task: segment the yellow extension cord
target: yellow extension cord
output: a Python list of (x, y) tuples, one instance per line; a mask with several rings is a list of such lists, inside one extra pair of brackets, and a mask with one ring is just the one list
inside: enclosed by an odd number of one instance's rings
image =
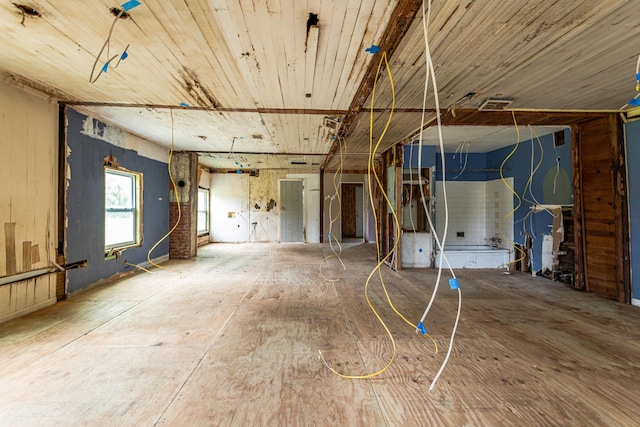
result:
[[(395, 107), (395, 89), (392, 75), (385, 52), (383, 52), (377, 69), (372, 92), (369, 126), (369, 145), (368, 178), (369, 199), (376, 225), (378, 221), (372, 191), (371, 175), (373, 170), (374, 176), (388, 207), (390, 207), (398, 235), (400, 231), (400, 225), (394, 208), (375, 170), (375, 154), (389, 127)], [(366, 279), (364, 292), (366, 300), (371, 310), (388, 335), (392, 344), (392, 355), (388, 362), (380, 369), (373, 373), (361, 375), (349, 375), (340, 373), (329, 365), (323, 356), (322, 351), (318, 349), (318, 357), (329, 370), (340, 377), (350, 379), (369, 379), (384, 373), (391, 365), (395, 359), (397, 352), (396, 342), (388, 327), (374, 307), (369, 297), (369, 287), (372, 276), (378, 271), (382, 286), (387, 300), (394, 312), (415, 329), (416, 325), (412, 323), (396, 309), (391, 300), (382, 276), (381, 267), (394, 252), (397, 248), (399, 238), (395, 239), (394, 245), (384, 258), (380, 258), (380, 247), (379, 240), (376, 233), (376, 244), (378, 263)], [(377, 81), (383, 61), (384, 61), (389, 79), (392, 93), (392, 103), (388, 119), (375, 147), (373, 145), (373, 116)], [(427, 334), (434, 344), (436, 353), (438, 352), (437, 343), (431, 336)]]

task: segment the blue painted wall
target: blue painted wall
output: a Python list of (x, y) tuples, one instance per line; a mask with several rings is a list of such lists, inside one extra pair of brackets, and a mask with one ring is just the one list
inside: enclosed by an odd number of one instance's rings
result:
[[(516, 243), (523, 244), (525, 239), (524, 233), (525, 229), (532, 234), (534, 259), (532, 268), (535, 272), (541, 270), (541, 261), (543, 234), (550, 234), (553, 216), (546, 212), (534, 213), (524, 221), (534, 200), (541, 204), (573, 204), (571, 145), (571, 134), (569, 128), (565, 132), (565, 145), (555, 148), (552, 134), (541, 137), (542, 151), (537, 140), (520, 142), (517, 149), (505, 163), (503, 173), (505, 178), (514, 177), (514, 189), (521, 198), (521, 205), (514, 214), (514, 239)], [(515, 145), (487, 153), (487, 164), (499, 167), (507, 156), (513, 151)], [(532, 145), (533, 147), (533, 167), (537, 166), (542, 154), (542, 162), (531, 182), (531, 190), (527, 189), (523, 197), (524, 191), (531, 174)], [(560, 158), (560, 168), (558, 172), (556, 158)], [(519, 201), (514, 195), (514, 208)]]
[[(146, 262), (148, 250), (169, 231), (169, 179), (166, 163), (153, 160), (138, 155), (136, 151), (124, 149), (102, 140), (91, 137), (82, 133), (85, 116), (67, 107), (67, 143), (70, 153), (68, 160), (71, 177), (67, 192), (67, 213), (68, 221), (66, 239), (66, 250), (68, 263), (88, 259), (88, 267), (69, 271), (68, 293), (72, 293), (85, 288), (95, 282), (134, 268), (123, 264), (125, 260), (132, 263)], [(134, 171), (143, 173), (143, 246), (125, 250), (119, 260), (104, 261), (104, 158), (110, 155), (114, 155), (121, 166)], [(164, 241), (152, 252), (152, 259), (168, 254), (168, 241)]]
[(630, 242), (632, 281), (632, 298), (636, 299), (640, 299), (640, 256), (637, 254), (640, 253), (640, 196), (640, 167), (636, 166), (640, 163), (640, 121), (626, 123), (626, 146), (628, 183), (630, 230)]
[[(493, 175), (485, 170), (491, 166), (487, 166), (487, 157), (485, 153), (445, 153), (446, 181), (486, 181), (491, 180)], [(442, 181), (442, 162), (441, 153), (436, 153), (436, 181)]]
[[(403, 152), (403, 168), (409, 169), (410, 168), (418, 168), (419, 158), (419, 146), (411, 144), (412, 145), (405, 145)], [(421, 152), (422, 150), (422, 167), (427, 168), (431, 167), (435, 164), (436, 158), (436, 150), (435, 146), (423, 146)]]

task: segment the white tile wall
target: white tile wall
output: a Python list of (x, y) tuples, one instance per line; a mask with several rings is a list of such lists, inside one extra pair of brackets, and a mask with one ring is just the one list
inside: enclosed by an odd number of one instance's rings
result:
[[(494, 237), (501, 238), (504, 244), (505, 237), (509, 240), (513, 240), (513, 217), (509, 216), (503, 221), (513, 208), (513, 196), (501, 179), (483, 182), (467, 182), (447, 181), (446, 186), (449, 211), (449, 223), (446, 244), (451, 245), (484, 245), (492, 243), (488, 240)], [(436, 183), (436, 228), (438, 232), (438, 237), (442, 238), (445, 220), (444, 198), (442, 185), (441, 181)], [(509, 185), (513, 186), (513, 178), (506, 178)], [(503, 229), (504, 237), (500, 235), (500, 226), (501, 220)], [(463, 232), (465, 237), (457, 237), (457, 232)]]

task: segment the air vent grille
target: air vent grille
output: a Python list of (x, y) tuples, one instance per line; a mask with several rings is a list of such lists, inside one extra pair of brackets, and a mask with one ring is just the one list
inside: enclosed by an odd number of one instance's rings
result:
[(513, 98), (487, 98), (483, 100), (477, 110), (488, 111), (502, 111), (508, 106), (514, 102)]

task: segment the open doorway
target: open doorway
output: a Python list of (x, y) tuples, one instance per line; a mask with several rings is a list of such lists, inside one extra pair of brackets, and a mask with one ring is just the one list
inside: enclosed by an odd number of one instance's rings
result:
[(341, 220), (342, 242), (362, 242), (364, 239), (364, 192), (362, 183), (342, 183)]

